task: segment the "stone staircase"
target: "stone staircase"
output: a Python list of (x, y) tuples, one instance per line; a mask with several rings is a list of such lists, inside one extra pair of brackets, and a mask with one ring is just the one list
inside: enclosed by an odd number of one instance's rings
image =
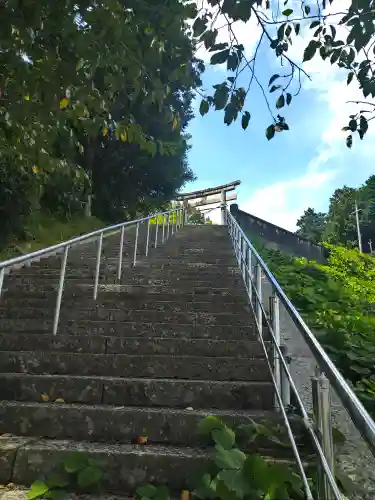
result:
[[(196, 432), (197, 424), (205, 414), (217, 414), (230, 424), (237, 424), (250, 419), (276, 418), (273, 410), (274, 392), (262, 350), (256, 338), (256, 329), (226, 228), (215, 226), (186, 226), (171, 237), (166, 244), (150, 249), (148, 257), (144, 256), (146, 228), (141, 227), (136, 268), (132, 267), (134, 248), (134, 229), (126, 231), (122, 277), (119, 283), (116, 279), (120, 234), (104, 238), (98, 300), (92, 299), (97, 246), (92, 242), (72, 249), (69, 254), (58, 334), (52, 336), (52, 324), (61, 260), (60, 256), (52, 256), (15, 271), (5, 278), (0, 308), (0, 435), (0, 483), (11, 482), (28, 485), (40, 476), (49, 473), (64, 456), (73, 451), (81, 451), (106, 460), (104, 486), (107, 491), (132, 492), (137, 485), (149, 482), (166, 483), (173, 491), (185, 487), (188, 474), (204, 470), (209, 459), (209, 451)], [(138, 436), (148, 436), (147, 446), (132, 444)], [(264, 442), (264, 452), (274, 456), (275, 450)], [(151, 242), (155, 237), (155, 226), (151, 228)]]

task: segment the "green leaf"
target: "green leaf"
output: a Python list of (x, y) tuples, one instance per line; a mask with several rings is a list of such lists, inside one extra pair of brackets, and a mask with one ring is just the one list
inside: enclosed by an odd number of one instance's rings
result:
[(208, 416), (206, 417), (200, 421), (197, 428), (198, 434), (203, 435), (209, 435), (216, 429), (220, 430), (226, 427), (225, 426), (225, 425), (218, 417), (214, 416)]
[(227, 60), (227, 69), (230, 71), (234, 71), (237, 69), (239, 62), (239, 60), (237, 54), (234, 52), (232, 52), (229, 56)]
[(268, 140), (272, 139), (274, 137), (275, 133), (275, 125), (273, 124), (266, 129), (266, 136)]
[(155, 500), (170, 500), (170, 493), (168, 487), (162, 485), (157, 487), (156, 495), (154, 496)]
[(280, 108), (284, 107), (285, 103), (285, 99), (283, 94), (281, 94), (277, 100), (276, 103), (276, 108), (278, 109), (282, 109)]
[(221, 64), (227, 61), (230, 52), (229, 49), (226, 49), (216, 53), (211, 57), (210, 64), (214, 65), (219, 64)]
[(69, 486), (69, 478), (60, 474), (56, 474), (47, 478), (46, 482), (49, 488), (63, 488)]
[(44, 496), (49, 490), (49, 488), (47, 484), (41, 481), (35, 481), (31, 486), (31, 487), (30, 491), (26, 494), (29, 500), (33, 500)]
[(78, 475), (77, 481), (79, 486), (83, 488), (88, 488), (86, 487), (91, 486), (99, 483), (101, 479), (103, 474), (101, 469), (95, 467), (89, 466), (87, 466), (81, 470), (80, 471)]
[(239, 470), (229, 469), (220, 471), (217, 476), (219, 486), (220, 482), (223, 482), (227, 490), (233, 492), (237, 493), (237, 498), (242, 498), (250, 493), (250, 489), (248, 483), (245, 478), (242, 469)]
[(363, 132), (365, 134), (367, 132), (368, 128), (368, 122), (366, 118), (362, 115), (360, 117), (360, 128)]
[(350, 149), (352, 146), (352, 135), (349, 135), (346, 139), (346, 146)]
[(304, 8), (305, 14), (308, 16), (310, 13), (311, 9), (307, 4)]
[(353, 120), (350, 120), (348, 125), (350, 130), (353, 132), (357, 130), (357, 121), (355, 119), (351, 119)]
[(287, 9), (285, 10), (281, 13), (285, 16), (290, 16), (293, 12), (293, 10), (291, 9)]
[(202, 116), (203, 116), (208, 113), (209, 109), (209, 104), (207, 100), (203, 99), (202, 100), (200, 104), (199, 111), (201, 115)]
[(318, 47), (320, 47), (320, 42), (319, 42), (315, 40), (311, 40), (307, 46), (304, 51), (303, 62), (305, 62), (310, 60), (313, 58)]
[(87, 466), (87, 458), (83, 453), (75, 452), (71, 454), (64, 460), (64, 467), (67, 473), (73, 473), (77, 472)]
[(271, 93), (280, 88), (281, 88), (281, 85), (274, 85), (270, 88), (269, 92)]
[(228, 125), (228, 126), (237, 118), (238, 114), (238, 110), (234, 104), (233, 103), (229, 103), (225, 108), (224, 121), (224, 123)]
[(347, 85), (349, 85), (352, 81), (354, 76), (354, 72), (349, 72), (347, 78)]
[(286, 101), (287, 105), (291, 105), (290, 104), (292, 100), (292, 95), (289, 93), (287, 93), (286, 96)]
[(154, 485), (150, 484), (146, 484), (141, 486), (136, 489), (136, 493), (139, 497), (144, 498), (149, 498), (151, 499), (155, 497), (157, 490), (157, 489)]
[(310, 29), (313, 29), (317, 27), (318, 26), (320, 26), (320, 21), (313, 21), (310, 25)]
[(244, 131), (247, 128), (250, 120), (251, 115), (250, 114), (248, 111), (245, 111), (242, 117), (241, 124), (241, 125)]
[(240, 469), (245, 461), (247, 456), (243, 452), (238, 449), (234, 449), (228, 450), (224, 449), (220, 444), (216, 444), (213, 459), (215, 463), (219, 468), (224, 469)]
[(295, 25), (294, 26), (296, 35), (298, 36), (300, 32), (300, 23), (295, 23)]
[(232, 429), (228, 428), (229, 427), (225, 427), (221, 429), (216, 429), (212, 431), (211, 435), (216, 444), (217, 444), (223, 447), (224, 449), (229, 450), (232, 448), (235, 442), (235, 434)]
[(212, 479), (210, 474), (206, 473), (199, 478), (195, 486), (194, 495), (202, 499), (210, 499), (217, 498), (216, 487), (216, 480)]
[(50, 491), (44, 496), (52, 500), (64, 500), (66, 499), (68, 495), (68, 491), (63, 489), (57, 489)]
[(202, 34), (206, 29), (206, 27), (207, 21), (203, 20), (202, 18), (198, 17), (195, 21), (193, 25), (193, 33), (195, 37), (202, 35)]
[(218, 110), (224, 109), (227, 103), (229, 95), (229, 89), (225, 86), (223, 86), (218, 89), (215, 92), (213, 97), (214, 101), (215, 109)]
[(269, 81), (269, 84), (267, 85), (271, 86), (274, 81), (281, 76), (279, 74), (275, 74), (273, 75), (272, 75)]

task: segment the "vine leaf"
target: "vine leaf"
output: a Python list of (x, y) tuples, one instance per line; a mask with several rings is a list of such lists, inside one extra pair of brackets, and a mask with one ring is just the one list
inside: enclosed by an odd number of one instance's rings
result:
[(243, 129), (244, 129), (245, 131), (248, 126), (251, 116), (249, 112), (247, 111), (245, 111), (242, 117), (241, 124)]

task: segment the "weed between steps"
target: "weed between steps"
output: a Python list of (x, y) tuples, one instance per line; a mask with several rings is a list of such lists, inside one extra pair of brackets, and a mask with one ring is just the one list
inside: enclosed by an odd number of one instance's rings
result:
[[(199, 499), (204, 500), (302, 500), (306, 498), (302, 482), (295, 466), (266, 459), (258, 454), (249, 454), (245, 451), (250, 444), (254, 445), (259, 438), (267, 439), (278, 447), (291, 447), (290, 442), (285, 442), (280, 434), (281, 427), (267, 425), (249, 420), (248, 424), (240, 425), (235, 431), (222, 422), (218, 417), (208, 416), (199, 423), (198, 432), (201, 436), (206, 436), (209, 443), (214, 445), (212, 456), (212, 467), (201, 475), (187, 480), (187, 489), (181, 491), (181, 500)], [(28, 493), (28, 500), (48, 499), (55, 500), (63, 500), (69, 492), (82, 493), (100, 493), (105, 463), (97, 459), (91, 458), (82, 453), (75, 452), (64, 459), (59, 473), (33, 483)], [(171, 500), (171, 493), (167, 486), (147, 484), (137, 488), (136, 497), (140, 500)], [(317, 479), (316, 468), (310, 464), (305, 471), (312, 491), (315, 498)], [(353, 492), (353, 485), (348, 478), (338, 474), (336, 479), (344, 494)], [(142, 437), (142, 442), (146, 443), (146, 439)], [(240, 448), (236, 441), (241, 443)]]

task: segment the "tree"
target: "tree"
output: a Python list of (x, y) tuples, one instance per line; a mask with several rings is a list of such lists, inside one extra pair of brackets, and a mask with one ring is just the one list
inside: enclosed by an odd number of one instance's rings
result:
[(297, 221), (297, 225), (299, 229), (296, 232), (297, 234), (314, 242), (319, 243), (322, 241), (325, 230), (326, 222), (326, 214), (321, 212), (315, 212), (315, 210), (309, 207)]
[(330, 199), (329, 209), (327, 216), (327, 223), (324, 238), (331, 243), (353, 246), (357, 246), (357, 234), (355, 216), (355, 201), (358, 197), (358, 192), (356, 189), (345, 186), (343, 188), (337, 189), (335, 191)]
[[(201, 63), (194, 58), (194, 43), (188, 35), (186, 20), (197, 13), (193, 6), (174, 0), (151, 0), (147, 2), (96, 2), (89, 0), (74, 2), (53, 2), (43, 0), (22, 2), (8, 1), (0, 5), (0, 37), (2, 57), (0, 61), (0, 171), (5, 193), (11, 184), (14, 191), (1, 206), (0, 215), (6, 221), (10, 216), (8, 208), (17, 204), (21, 219), (28, 214), (32, 203), (24, 203), (23, 197), (35, 196), (42, 209), (58, 215), (69, 215), (72, 210), (81, 209), (89, 192), (94, 194), (94, 211), (106, 219), (113, 220), (131, 213), (167, 203), (182, 185), (193, 178), (186, 159), (189, 137), (186, 133), (186, 125), (192, 117), (191, 103), (193, 89), (200, 84), (199, 75), (203, 68)], [(21, 195), (21, 186), (32, 186)]]
[(205, 224), (205, 219), (203, 214), (200, 210), (195, 207), (190, 207), (189, 205), (188, 210), (188, 219), (189, 223), (194, 224)]
[[(310, 77), (303, 68), (287, 54), (294, 39), (307, 35), (309, 40), (304, 51), (303, 62), (319, 57), (331, 64), (337, 66), (347, 73), (347, 84), (356, 81), (363, 95), (363, 101), (358, 102), (358, 112), (350, 117), (349, 124), (343, 129), (348, 132), (346, 143), (349, 148), (353, 145), (353, 132), (357, 132), (361, 140), (366, 133), (369, 121), (375, 118), (375, 104), (367, 98), (375, 98), (375, 60), (374, 56), (375, 34), (375, 0), (352, 0), (348, 10), (343, 9), (339, 0), (296, 1), (272, 2), (268, 0), (241, 0), (234, 2), (227, 0), (208, 0), (208, 8), (202, 7), (193, 25), (194, 34), (208, 51), (212, 52), (211, 65), (226, 64), (228, 76), (225, 80), (216, 84), (212, 95), (205, 91), (201, 93), (200, 113), (204, 115), (211, 109), (224, 111), (224, 123), (229, 125), (240, 117), (242, 129), (247, 129), (251, 116), (250, 111), (245, 108), (245, 101), (254, 85), (258, 86), (263, 94), (267, 107), (272, 119), (266, 131), (267, 140), (272, 139), (276, 132), (290, 130), (285, 117), (280, 115), (282, 109), (287, 108), (299, 93), (303, 82)], [(271, 104), (267, 95), (264, 83), (257, 77), (256, 64), (261, 47), (269, 47), (280, 64), (280, 73), (271, 74), (268, 82), (268, 91), (271, 97), (275, 96), (275, 106)], [(244, 41), (236, 35), (236, 23), (248, 22), (251, 17), (256, 20), (260, 33), (254, 54), (250, 58), (245, 54)], [(222, 43), (216, 42), (222, 29), (229, 33), (229, 41)]]

